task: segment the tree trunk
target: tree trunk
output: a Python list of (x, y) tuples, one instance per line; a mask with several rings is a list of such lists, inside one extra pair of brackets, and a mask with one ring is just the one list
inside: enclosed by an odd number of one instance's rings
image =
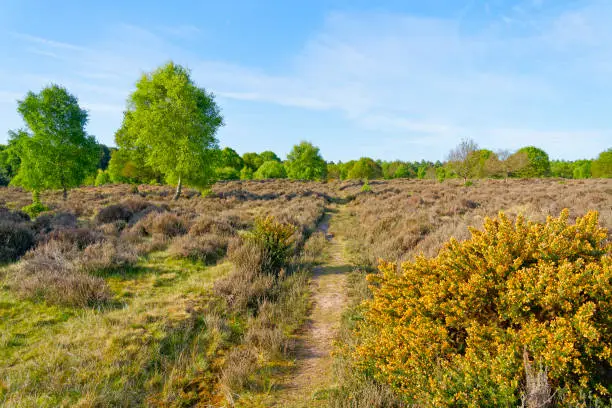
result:
[(175, 194), (173, 198), (173, 200), (178, 200), (181, 194), (182, 188), (182, 180), (180, 176), (179, 177), (178, 182)]
[(63, 190), (63, 200), (66, 201), (68, 196), (68, 191), (66, 187), (64, 187)]

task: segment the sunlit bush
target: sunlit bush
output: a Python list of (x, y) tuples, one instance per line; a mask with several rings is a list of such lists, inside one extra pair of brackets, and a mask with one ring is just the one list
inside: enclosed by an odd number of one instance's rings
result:
[(585, 391), (608, 399), (612, 391), (610, 375), (612, 368), (612, 268), (611, 247), (606, 241), (608, 231), (598, 226), (598, 214), (591, 211), (573, 225), (568, 225), (568, 211), (564, 209), (559, 218), (549, 218), (545, 224), (526, 222), (520, 215), (514, 223), (501, 213), (496, 219), (486, 219), (483, 230), (471, 230), (471, 238), (462, 242), (451, 239), (435, 258), (419, 257), (403, 264), (399, 274), (394, 263), (381, 262), (378, 274), (369, 276), (374, 296), (366, 305), (365, 321), (356, 329), (362, 342), (355, 352), (356, 361), (369, 374), (379, 381), (392, 385), (408, 402), (436, 406), (518, 406), (524, 392), (525, 374), (523, 355), (524, 350), (534, 365), (546, 371), (550, 385), (563, 406), (574, 404)]

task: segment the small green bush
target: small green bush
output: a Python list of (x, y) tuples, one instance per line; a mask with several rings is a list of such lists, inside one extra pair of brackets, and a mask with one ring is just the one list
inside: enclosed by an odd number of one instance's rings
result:
[(105, 185), (111, 183), (111, 179), (109, 174), (108, 171), (103, 171), (100, 169), (98, 169), (98, 172), (95, 179), (94, 185), (96, 186), (100, 186)]
[(283, 223), (276, 221), (274, 217), (268, 215), (268, 217), (256, 219), (252, 231), (245, 235), (246, 239), (261, 248), (262, 252), (262, 268), (263, 272), (277, 276), (280, 270), (285, 263), (293, 248), (293, 235), (296, 231), (296, 227), (290, 224)]
[(36, 218), (41, 213), (49, 210), (50, 209), (39, 201), (34, 201), (32, 204), (22, 207), (21, 211), (22, 211), (27, 214), (32, 218)]
[(371, 187), (367, 181), (366, 181), (361, 188), (361, 192), (365, 193), (370, 192), (372, 191)]

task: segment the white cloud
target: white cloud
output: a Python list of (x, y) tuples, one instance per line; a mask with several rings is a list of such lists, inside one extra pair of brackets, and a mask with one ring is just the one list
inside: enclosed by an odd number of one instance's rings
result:
[[(312, 35), (287, 63), (280, 76), (265, 66), (253, 67), (230, 61), (212, 61), (178, 46), (171, 40), (190, 38), (202, 34), (198, 28), (191, 26), (157, 27), (155, 32), (127, 24), (116, 25), (100, 42), (83, 46), (22, 34), (13, 34), (17, 39), (40, 53), (66, 60), (65, 71), (49, 73), (49, 78), (65, 85), (86, 102), (91, 112), (92, 126), (101, 126), (94, 114), (102, 114), (105, 126), (118, 127), (125, 101), (139, 75), (172, 58), (190, 67), (196, 81), (226, 100), (260, 102), (316, 111), (329, 111), (365, 132), (378, 132), (382, 142), (445, 148), (462, 137), (473, 137), (486, 147), (518, 147), (523, 144), (538, 144), (561, 156), (594, 153), (610, 143), (612, 125), (607, 125), (599, 114), (576, 114), (570, 127), (568, 113), (587, 104), (595, 106), (605, 98), (592, 91), (596, 88), (603, 95), (612, 91), (612, 27), (608, 24), (612, 6), (603, 2), (593, 2), (579, 8), (551, 12), (544, 1), (526, 0), (512, 11), (505, 10), (503, 14), (491, 6), (487, 15), (499, 15), (486, 26), (466, 27), (470, 11), (478, 6), (473, 2), (468, 4), (457, 19), (441, 19), (381, 13), (333, 13), (327, 16), (321, 29)], [(253, 127), (247, 123), (237, 123), (233, 128), (241, 138)], [(590, 140), (576, 147), (573, 152), (557, 148), (556, 144), (574, 145), (577, 138)], [(20, 73), (45, 78), (40, 72), (36, 74)], [(0, 103), (7, 97), (0, 93)]]

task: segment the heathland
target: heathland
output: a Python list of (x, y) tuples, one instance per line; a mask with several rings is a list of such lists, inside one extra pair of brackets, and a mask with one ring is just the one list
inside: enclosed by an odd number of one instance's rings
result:
[(49, 209), (33, 217), (18, 210), (32, 200), (26, 191), (12, 187), (0, 189), (0, 258), (0, 402), (6, 407), (109, 406), (255, 406), (302, 407), (482, 406), (577, 406), (607, 406), (611, 391), (611, 266), (608, 228), (612, 228), (612, 182), (608, 179), (476, 180), (471, 186), (459, 181), (398, 180), (307, 182), (284, 180), (218, 182), (205, 194), (188, 188), (177, 201), (170, 186), (114, 185), (75, 188), (64, 201), (61, 191), (44, 192), (40, 198)]

